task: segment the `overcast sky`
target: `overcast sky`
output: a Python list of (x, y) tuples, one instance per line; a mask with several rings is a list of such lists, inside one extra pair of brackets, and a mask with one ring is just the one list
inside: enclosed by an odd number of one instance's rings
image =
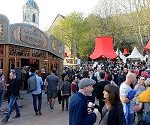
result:
[[(45, 31), (46, 30), (48, 29), (57, 15), (58, 14), (64, 15), (65, 16), (70, 13), (74, 11), (79, 12), (81, 12), (87, 15), (93, 10), (95, 6), (98, 2), (100, 0), (34, 0), (38, 5), (40, 9), (40, 26), (39, 28)], [(7, 16), (11, 24), (14, 23), (22, 23), (22, 8), (24, 4), (25, 4), (27, 0), (0, 0), (0, 14)]]

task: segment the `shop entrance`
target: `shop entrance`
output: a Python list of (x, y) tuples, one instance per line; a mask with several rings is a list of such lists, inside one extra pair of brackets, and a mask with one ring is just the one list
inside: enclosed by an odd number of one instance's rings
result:
[(35, 70), (39, 70), (39, 60), (35, 59), (26, 59), (22, 58), (21, 61), (21, 67), (28, 67), (26, 66), (31, 67)]
[(29, 69), (31, 69), (31, 68), (35, 70), (39, 70), (39, 60), (33, 59), (28, 59), (22, 58), (21, 60), (22, 74), (22, 81), (21, 88), (25, 90), (27, 89), (27, 81), (29, 78)]

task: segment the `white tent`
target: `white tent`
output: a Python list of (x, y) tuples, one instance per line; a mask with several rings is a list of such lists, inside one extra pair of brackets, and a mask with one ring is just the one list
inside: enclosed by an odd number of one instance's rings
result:
[(144, 56), (143, 58), (143, 55), (140, 54), (136, 47), (135, 46), (131, 54), (131, 56), (130, 54), (127, 58), (138, 60), (137, 59), (143, 60)]
[(126, 62), (126, 58), (122, 53), (121, 51), (117, 49), (116, 52), (117, 55), (122, 59), (125, 64)]
[(92, 65), (93, 70), (98, 64), (98, 62), (94, 62), (93, 67)]

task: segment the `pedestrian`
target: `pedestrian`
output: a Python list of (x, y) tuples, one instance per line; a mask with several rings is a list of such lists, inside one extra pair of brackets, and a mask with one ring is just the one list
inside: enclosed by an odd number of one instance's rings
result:
[[(36, 74), (28, 79), (28, 87), (30, 87), (29, 90), (31, 90), (33, 91), (30, 92), (32, 93), (33, 101), (33, 105), (35, 113), (35, 115), (42, 115), (41, 111), (42, 99), (42, 89), (43, 81), (41, 77), (39, 76), (38, 75), (38, 74), (39, 73), (37, 69), (34, 74)], [(34, 84), (35, 85), (35, 89), (33, 89), (33, 90), (31, 88), (31, 86)], [(37, 101), (38, 99), (38, 103), (37, 105)]]
[(17, 99), (19, 95), (20, 85), (20, 81), (16, 78), (16, 74), (15, 70), (11, 70), (9, 76), (10, 80), (8, 85), (7, 88), (8, 95), (9, 99), (8, 110), (7, 108), (8, 114), (7, 112), (6, 117), (1, 121), (3, 122), (7, 122), (10, 116), (12, 111), (13, 111), (13, 108), (15, 108), (16, 114), (17, 115), (13, 118), (18, 118), (20, 117), (20, 113), (18, 104), (17, 103)]
[(55, 74), (57, 72), (54, 70), (52, 70), (50, 75), (48, 75), (46, 79), (46, 83), (45, 88), (47, 92), (47, 96), (49, 101), (50, 108), (53, 109), (54, 107), (55, 101), (56, 96), (57, 98), (57, 93), (58, 89), (57, 91), (59, 79), (58, 78)]
[[(3, 98), (5, 93), (6, 87), (5, 81), (5, 77), (3, 73), (3, 69), (0, 69), (0, 111), (4, 111), (1, 109), (2, 101), (3, 103)], [(0, 115), (0, 117), (1, 117), (1, 116)]]
[(64, 111), (64, 103), (66, 103), (66, 111), (68, 111), (68, 101), (69, 97), (71, 94), (71, 89), (69, 79), (69, 77), (67, 76), (64, 77), (64, 82), (62, 82), (61, 87), (62, 103), (62, 111)]
[(105, 73), (104, 72), (100, 72), (99, 77), (100, 75), (100, 79), (98, 83), (96, 84), (94, 88), (96, 90), (94, 90), (96, 94), (96, 98), (97, 98), (99, 102), (99, 106), (101, 108), (99, 108), (101, 116), (102, 114), (102, 110), (104, 106), (105, 102), (104, 104), (104, 100), (103, 93), (105, 85), (110, 84), (110, 82), (104, 79), (105, 77)]
[[(135, 98), (134, 96), (136, 105), (139, 105), (138, 97), (139, 95), (140, 94), (147, 89), (145, 87), (144, 85), (145, 81), (145, 77), (144, 76), (140, 76), (138, 79), (138, 83), (142, 82), (141, 83), (141, 86), (139, 88), (136, 93), (136, 97)], [(143, 115), (143, 109), (136, 111), (137, 120), (136, 124), (139, 125), (141, 124)]]
[(136, 85), (134, 89), (131, 88), (131, 85), (136, 82), (136, 75), (133, 73), (129, 73), (126, 75), (126, 79), (125, 82), (122, 83), (120, 87), (120, 98), (123, 105), (123, 108), (126, 120), (127, 125), (133, 125), (135, 122), (135, 113), (133, 107), (134, 109), (134, 99), (133, 101), (134, 96), (141, 85), (141, 82), (140, 82)]
[(74, 75), (73, 78), (73, 82), (71, 84), (71, 93), (72, 95), (76, 93), (78, 90), (78, 79), (76, 75)]
[(91, 94), (93, 90), (93, 86), (96, 82), (93, 80), (88, 78), (84, 78), (79, 81), (79, 91), (71, 97), (70, 103), (69, 106), (69, 125), (93, 125), (96, 121), (96, 114), (97, 113), (93, 112), (88, 113), (88, 104), (86, 96), (91, 95)]
[(140, 94), (139, 94), (138, 98), (139, 104), (134, 107), (134, 109), (138, 111), (139, 109), (141, 111), (142, 109), (142, 118), (140, 124), (136, 124), (139, 125), (150, 125), (150, 79), (149, 78), (145, 81), (145, 85), (147, 89)]
[(102, 112), (102, 117), (100, 123), (100, 125), (126, 125), (126, 122), (123, 110), (123, 107), (120, 100), (119, 93), (119, 89), (116, 85), (108, 84), (104, 87), (103, 95), (104, 94), (105, 101), (105, 105)]

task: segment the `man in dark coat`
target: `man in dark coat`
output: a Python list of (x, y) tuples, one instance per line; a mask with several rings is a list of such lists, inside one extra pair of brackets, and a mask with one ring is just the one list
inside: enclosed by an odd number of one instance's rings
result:
[(2, 121), (3, 122), (7, 122), (10, 116), (12, 111), (13, 111), (13, 108), (15, 108), (16, 114), (17, 115), (13, 118), (18, 118), (20, 117), (20, 113), (18, 104), (17, 103), (17, 99), (19, 95), (20, 86), (20, 82), (19, 79), (16, 78), (16, 74), (15, 70), (11, 70), (9, 76), (10, 79), (9, 84), (7, 87), (8, 96), (10, 101), (9, 102), (8, 106), (9, 106), (7, 111), (8, 111), (7, 115), (6, 116)]
[(96, 82), (93, 80), (88, 78), (84, 78), (80, 80), (79, 85), (79, 92), (78, 92), (72, 96), (71, 101), (70, 99), (69, 110), (69, 125), (93, 125), (96, 121), (96, 114), (97, 113), (93, 112), (88, 113), (88, 105), (86, 96), (91, 95), (91, 94), (93, 90), (93, 86)]
[(110, 82), (103, 79), (105, 78), (105, 73), (104, 72), (100, 72), (99, 76), (100, 74), (100, 80), (95, 86), (96, 99), (97, 98), (99, 100), (100, 112), (102, 116), (102, 109), (104, 105), (105, 104), (103, 100), (104, 100), (103, 94), (104, 88), (107, 84), (110, 84)]

